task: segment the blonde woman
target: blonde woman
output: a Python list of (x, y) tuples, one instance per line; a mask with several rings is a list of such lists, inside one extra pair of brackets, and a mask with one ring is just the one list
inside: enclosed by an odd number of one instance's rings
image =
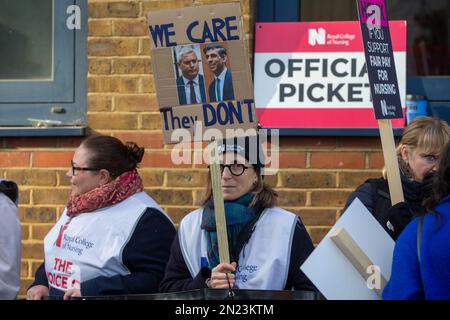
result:
[(438, 159), (444, 147), (450, 139), (450, 127), (445, 121), (430, 117), (418, 117), (405, 128), (400, 142), (397, 148), (398, 159), (404, 196), (405, 201), (397, 204), (392, 207), (386, 178), (370, 179), (365, 182), (349, 195), (344, 210), (348, 207), (356, 197), (362, 202), (395, 241), (402, 231), (415, 215), (423, 213), (422, 201), (429, 195), (431, 188), (431, 179), (437, 169)]

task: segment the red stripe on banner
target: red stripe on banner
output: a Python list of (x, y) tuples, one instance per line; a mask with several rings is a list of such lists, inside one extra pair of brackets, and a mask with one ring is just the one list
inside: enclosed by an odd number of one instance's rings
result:
[[(375, 118), (373, 109), (367, 108), (315, 108), (257, 108), (256, 112), (260, 123), (263, 128), (336, 128), (378, 128), (378, 123)], [(404, 118), (400, 119), (392, 119), (392, 124), (393, 128), (403, 128), (405, 122)], [(355, 127), (355, 123), (358, 123), (358, 127)], [(403, 114), (405, 114), (405, 110), (403, 107)]]
[[(362, 52), (363, 50), (360, 25), (358, 21), (338, 21), (334, 22), (305, 22), (259, 23), (256, 24), (255, 45), (255, 53), (290, 52)], [(406, 51), (406, 21), (390, 21), (389, 26), (392, 44), (394, 51)], [(319, 30), (320, 28), (324, 29), (327, 43), (323, 44), (316, 43), (313, 45), (308, 43), (309, 31), (311, 29)], [(343, 45), (341, 41), (348, 41), (349, 46)], [(354, 36), (353, 40), (349, 39)], [(340, 44), (335, 43), (340, 41)]]

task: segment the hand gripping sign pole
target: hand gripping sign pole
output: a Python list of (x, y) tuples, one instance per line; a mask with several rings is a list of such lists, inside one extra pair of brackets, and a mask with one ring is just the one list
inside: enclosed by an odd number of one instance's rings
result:
[(223, 196), (221, 186), (221, 174), (220, 165), (218, 157), (218, 145), (216, 140), (209, 142), (208, 146), (209, 164), (211, 176), (211, 182), (213, 194), (214, 207), (214, 211), (215, 215), (218, 244), (220, 263), (230, 263), (228, 241), (227, 234), (224, 204)]
[(361, 29), (366, 62), (375, 116), (378, 121), (379, 128), (391, 199), (392, 205), (404, 201), (394, 140), (393, 136), (392, 127), (390, 119), (398, 118), (402, 118), (403, 116), (394, 60), (385, 1), (383, 0), (357, 0), (359, 17)]

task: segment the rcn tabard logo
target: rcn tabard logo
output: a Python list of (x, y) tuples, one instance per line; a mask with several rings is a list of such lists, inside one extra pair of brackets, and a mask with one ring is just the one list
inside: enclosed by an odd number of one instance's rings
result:
[(308, 30), (308, 44), (312, 46), (321, 45), (329, 45), (346, 46), (346, 47), (350, 46), (352, 41), (356, 38), (356, 34), (342, 33), (327, 33), (324, 28), (312, 28)]
[(326, 33), (325, 29), (321, 28), (317, 28), (319, 29), (309, 29), (308, 32), (308, 42), (311, 46), (315, 46), (316, 44), (323, 45), (326, 43)]

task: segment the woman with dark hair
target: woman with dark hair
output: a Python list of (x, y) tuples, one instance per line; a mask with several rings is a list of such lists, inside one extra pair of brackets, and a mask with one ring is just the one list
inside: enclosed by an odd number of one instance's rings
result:
[(222, 172), (221, 185), (223, 195), (228, 239), (231, 263), (220, 263), (211, 182), (208, 181), (202, 207), (190, 213), (181, 221), (176, 239), (174, 240), (164, 278), (160, 286), (160, 291), (164, 292), (183, 291), (204, 288), (225, 288), (229, 286), (242, 289), (281, 290), (306, 290), (315, 291), (315, 287), (299, 268), (314, 248), (306, 229), (298, 216), (276, 206), (277, 193), (264, 182), (261, 173), (262, 164), (259, 145), (255, 139), (244, 138), (225, 141), (218, 146)]
[(66, 299), (76, 296), (152, 293), (157, 292), (169, 254), (170, 246), (176, 232), (174, 225), (157, 203), (144, 192), (143, 183), (136, 169), (144, 154), (144, 150), (131, 141), (124, 144), (116, 138), (108, 136), (92, 136), (83, 141), (76, 151), (67, 174), (70, 179), (72, 189), (68, 203), (59, 220), (44, 239), (45, 261), (37, 271), (34, 282), (27, 292), (27, 299), (41, 299), (47, 295), (62, 296)]
[(425, 203), (429, 213), (415, 219), (407, 226), (396, 242), (394, 251), (391, 277), (383, 292), (383, 299), (409, 299), (413, 300), (450, 299), (450, 176), (450, 144), (449, 142), (441, 155), (435, 182), (433, 186), (433, 194)]

